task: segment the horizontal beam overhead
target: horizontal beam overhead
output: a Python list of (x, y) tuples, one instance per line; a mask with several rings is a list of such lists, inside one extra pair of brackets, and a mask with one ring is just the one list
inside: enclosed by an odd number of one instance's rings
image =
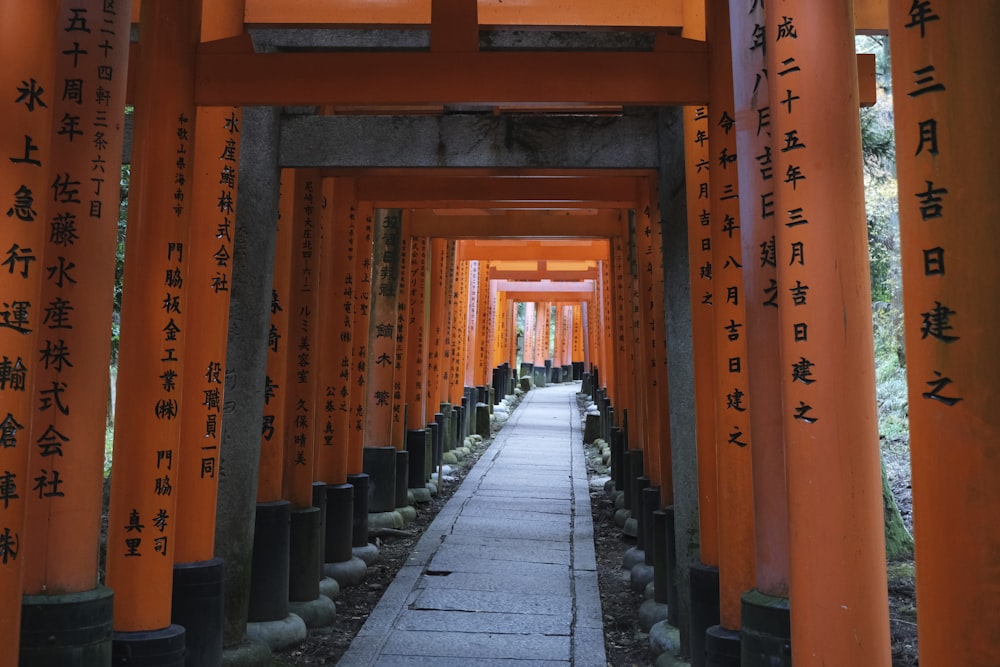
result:
[(658, 106), (708, 103), (708, 53), (706, 43), (673, 38), (665, 50), (652, 52), (551, 52), (491, 51), (456, 54), (440, 52), (350, 52), (225, 54), (203, 53), (198, 56), (195, 97), (200, 106), (255, 105), (326, 105), (527, 104), (592, 104)]
[(599, 278), (600, 274), (596, 268), (564, 271), (540, 269), (535, 271), (529, 270), (507, 270), (490, 267), (489, 274), (490, 279), (519, 281), (540, 280), (566, 281), (579, 280), (593, 280)]
[(556, 207), (563, 205), (584, 206), (588, 208), (610, 208), (605, 204), (614, 204), (616, 208), (634, 207), (637, 196), (636, 177), (483, 177), (387, 176), (361, 176), (356, 179), (356, 195), (358, 200), (377, 202), (380, 207), (416, 208), (421, 206), (409, 204), (416, 202), (444, 203), (446, 207), (449, 202), (464, 202), (463, 208), (470, 208), (468, 202), (477, 202), (480, 208), (500, 207), (504, 204), (552, 205)]
[(408, 167), (423, 168), (465, 168), (654, 169), (658, 168), (657, 117), (652, 112), (631, 112), (620, 116), (527, 115), (451, 114), (440, 116), (289, 116), (282, 119), (279, 161), (282, 167), (331, 167), (354, 168)]
[(618, 213), (614, 211), (601, 211), (594, 215), (573, 215), (532, 212), (521, 213), (513, 212), (503, 215), (438, 215), (425, 210), (417, 210), (411, 214), (411, 233), (415, 236), (460, 239), (487, 238), (528, 238), (532, 237), (555, 238), (607, 238), (623, 234), (623, 224)]
[(593, 282), (535, 281), (519, 281), (499, 280), (495, 282), (497, 291), (504, 292), (557, 292), (570, 294), (583, 293), (592, 293), (596, 287)]
[(578, 292), (574, 293), (558, 291), (545, 291), (541, 292), (519, 291), (510, 291), (506, 293), (507, 299), (511, 301), (524, 302), (568, 302), (573, 303), (593, 300), (594, 296), (592, 292)]
[(508, 260), (513, 261), (536, 260), (607, 260), (609, 255), (609, 243), (605, 241), (595, 241), (587, 244), (575, 243), (562, 243), (530, 240), (519, 243), (478, 243), (474, 241), (459, 241), (457, 257), (459, 261), (472, 260)]
[[(681, 2), (677, 0), (635, 0), (613, 3), (602, 0), (574, 0), (572, 12), (567, 11), (562, 3), (540, 2), (519, 2), (499, 3), (492, 0), (478, 0), (478, 18), (481, 25), (506, 26), (572, 26), (679, 28), (683, 16)], [(377, 2), (353, 0), (337, 0), (322, 2), (311, 0), (246, 0), (245, 19), (247, 23), (279, 24), (290, 23), (425, 25), (431, 20), (431, 0), (381, 0)]]

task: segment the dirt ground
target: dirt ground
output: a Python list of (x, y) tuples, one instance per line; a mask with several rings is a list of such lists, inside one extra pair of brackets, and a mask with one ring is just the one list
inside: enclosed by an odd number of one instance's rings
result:
[[(358, 586), (344, 589), (336, 601), (337, 616), (332, 627), (313, 631), (303, 643), (275, 655), (274, 665), (335, 665), (346, 650), (426, 527), (451, 496), (468, 469), (491, 442), (487, 440), (480, 451), (454, 470), (443, 491), (430, 503), (418, 507), (418, 520), (403, 529), (407, 536), (395, 535), (378, 541), (381, 556), (369, 568), (365, 581)], [(638, 612), (643, 596), (630, 590), (621, 567), (625, 553), (635, 542), (625, 537), (613, 522), (614, 508), (611, 499), (602, 489), (591, 492), (596, 552), (604, 625), (607, 665), (614, 667), (646, 667), (654, 665), (655, 657), (649, 651), (648, 636), (639, 630)], [(894, 667), (913, 667), (918, 665), (916, 646), (916, 611), (912, 560), (889, 565), (890, 627)], [(888, 469), (892, 485), (909, 527), (908, 474), (908, 460), (904, 466), (897, 455)], [(590, 475), (607, 475), (599, 466), (588, 465)]]

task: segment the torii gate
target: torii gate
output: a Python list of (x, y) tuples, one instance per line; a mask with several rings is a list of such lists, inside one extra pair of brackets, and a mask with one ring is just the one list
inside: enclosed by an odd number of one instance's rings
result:
[[(225, 554), (228, 567), (227, 643), (245, 632), (247, 555), (263, 412), (280, 166), (329, 168), (304, 180), (299, 199), (303, 234), (316, 219), (309, 179), (357, 179), (332, 202), (344, 214), (429, 201), (414, 188), (416, 176), (355, 171), (385, 167), (553, 168), (552, 183), (515, 186), (448, 175), (419, 184), (461, 207), (478, 208), (506, 192), (508, 208), (577, 208), (567, 170), (620, 167), (619, 143), (590, 157), (552, 146), (552, 157), (538, 157), (506, 112), (619, 112), (625, 106), (687, 106), (683, 125), (672, 111), (607, 123), (565, 121), (565, 134), (648, 132), (631, 167), (657, 170), (664, 275), (674, 479), (698, 473), (701, 513), (683, 493), (672, 497), (679, 520), (700, 519), (702, 564), (719, 567), (721, 618), (710, 640), (728, 651), (746, 619), (739, 599), (753, 585), (770, 600), (791, 589), (791, 643), (796, 663), (888, 664), (876, 477), (862, 202), (855, 107), (873, 88), (872, 63), (849, 52), (855, 28), (889, 31), (893, 38), (908, 350), (922, 664), (992, 664), (1000, 615), (996, 599), (997, 419), (990, 403), (1000, 360), (988, 335), (998, 322), (989, 291), (969, 286), (997, 284), (996, 238), (981, 221), (997, 218), (991, 167), (998, 89), (981, 86), (1000, 55), (991, 31), (1000, 21), (995, 3), (889, 0), (836, 3), (730, 1), (638, 2), (623, 9), (586, 1), (569, 13), (542, 6), (462, 2), (318, 3), (234, 0), (200, 3), (141, 3), (74, 1), (9, 0), (3, 7), (3, 184), (0, 350), (0, 601), (14, 618), (0, 628), (4, 646), (18, 646), (22, 594), (28, 614), (67, 602), (110, 624), (110, 595), (97, 585), (94, 561), (70, 563), (65, 553), (94, 551), (99, 516), (101, 428), (85, 401), (103, 395), (107, 327), (83, 328), (110, 319), (110, 250), (82, 250), (110, 235), (115, 189), (90, 173), (114, 173), (125, 96), (136, 104), (126, 299), (123, 305), (119, 404), (107, 579), (115, 589), (115, 648), (96, 641), (94, 652), (184, 651), (184, 632), (171, 625), (169, 582), (180, 564), (215, 572), (212, 556)], [(479, 50), (481, 27), (566, 26), (652, 29), (651, 48), (523, 52)], [(261, 28), (276, 25), (424, 26), (427, 35), (392, 38), (374, 29), (379, 47), (369, 52), (279, 52), (284, 47), (331, 47), (345, 37)], [(219, 292), (232, 292), (226, 375), (210, 344), (221, 337), (188, 326)], [(646, 283), (624, 271), (629, 244), (614, 240), (600, 279), (605, 294), (633, 304)], [(777, 368), (782, 402), (777, 429), (744, 412), (755, 390), (755, 367)], [(642, 197), (606, 173), (589, 183), (598, 197), (582, 208), (633, 208)], [(750, 239), (767, 238), (770, 224), (776, 249), (773, 277), (749, 271)], [(203, 513), (215, 486), (216, 438), (227, 477), (248, 488), (222, 488), (220, 529)], [(771, 288), (779, 305), (771, 347), (739, 335), (764, 319)], [(491, 120), (391, 117), (439, 111), (452, 104), (497, 111)], [(426, 273), (445, 282), (454, 269), (454, 243), (433, 244)], [(788, 494), (769, 493), (755, 469), (783, 461)], [(336, 114), (280, 122), (278, 105), (319, 105)], [(624, 339), (639, 328), (612, 307), (604, 324)], [(463, 131), (490, 140), (490, 149), (467, 159)], [(25, 617), (22, 657), (30, 662), (36, 617)], [(141, 43), (126, 63), (129, 4)], [(687, 154), (688, 229), (681, 217), (684, 196), (680, 144)], [(786, 551), (774, 513), (784, 500), (789, 518)], [(193, 455), (177, 416), (199, 427)], [(635, 389), (618, 379), (615, 397), (634, 406)], [(691, 553), (678, 551), (680, 584), (687, 583)], [(353, 139), (314, 157), (327, 140), (347, 134)], [(361, 308), (350, 332), (369, 339)], [(206, 220), (213, 233), (204, 247), (194, 243)], [(420, 51), (396, 50), (392, 39), (412, 40)], [(215, 652), (221, 636), (189, 644)], [(698, 441), (698, 471), (683, 445)], [(351, 150), (380, 135), (388, 144)], [(517, 187), (531, 188), (530, 202), (518, 201)], [(766, 558), (785, 552), (788, 570)], [(255, 38), (277, 52), (254, 53)], [(401, 144), (412, 147), (413, 157), (394, 156)], [(768, 446), (780, 433), (785, 455)], [(771, 511), (750, 505), (765, 495)], [(204, 482), (207, 495), (186, 491)], [(393, 143), (404, 136), (431, 142)], [(697, 396), (696, 407), (674, 397)]]

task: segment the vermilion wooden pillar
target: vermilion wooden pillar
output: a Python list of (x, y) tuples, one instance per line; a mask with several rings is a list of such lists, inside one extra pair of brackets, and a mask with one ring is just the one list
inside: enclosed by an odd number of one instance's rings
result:
[(136, 63), (135, 117), (129, 216), (123, 294), (113, 472), (108, 528), (107, 583), (115, 592), (114, 614), (117, 643), (165, 641), (183, 631), (169, 628), (179, 463), (180, 404), (183, 393), (183, 372), (186, 293), (176, 277), (184, 277), (190, 256), (186, 249), (191, 208), (192, 161), (195, 129), (194, 84), (195, 54), (199, 40), (201, 3), (145, 3), (139, 29), (142, 48)]
[(433, 237), (430, 241), (430, 283), (429, 292), (430, 296), (428, 334), (427, 375), (426, 388), (425, 423), (431, 423), (438, 408), (442, 383), (441, 373), (445, 371), (445, 360), (442, 353), (444, 337), (444, 316), (446, 291), (452, 287), (446, 284), (447, 262), (447, 240)]
[(491, 385), (491, 375), (490, 371), (494, 339), (496, 334), (495, 305), (490, 288), (489, 271), (489, 261), (480, 262), (479, 284), (478, 288), (479, 300), (478, 312), (480, 333), (476, 353), (476, 364), (477, 368), (476, 383), (487, 386)]
[(257, 490), (257, 503), (272, 503), (282, 499), (282, 483), (284, 475), (284, 440), (288, 386), (286, 379), (290, 360), (288, 350), (294, 339), (291, 332), (291, 283), (292, 223), (294, 212), (295, 170), (285, 168), (281, 173), (279, 212), (275, 245), (275, 255), (268, 339), (267, 366), (263, 399), (264, 399)]
[(599, 378), (607, 389), (609, 397), (617, 397), (619, 365), (617, 361), (617, 322), (614, 310), (614, 284), (610, 256), (600, 262), (601, 296), (602, 309), (601, 314), (600, 330), (602, 341), (602, 360), (603, 366), (599, 366)]
[[(712, 334), (714, 322), (714, 291), (711, 231), (711, 202), (709, 172), (710, 163), (709, 138), (716, 131), (709, 124), (709, 110), (707, 106), (684, 107), (685, 171), (691, 292), (692, 339), (698, 464), (700, 557), (703, 565), (718, 567), (718, 505), (715, 409), (715, 338)], [(704, 39), (704, 0), (686, 0), (684, 36), (694, 39)]]
[(480, 262), (476, 260), (462, 263), (462, 268), (457, 275), (457, 281), (462, 287), (460, 292), (463, 296), (453, 306), (454, 315), (460, 323), (464, 323), (464, 327), (457, 327), (463, 334), (453, 339), (454, 343), (453, 350), (461, 358), (461, 367), (463, 372), (461, 376), (464, 386), (476, 386), (476, 362), (477, 337), (481, 332), (479, 326), (479, 280)]
[(643, 440), (645, 476), (650, 480), (650, 486), (659, 486), (660, 474), (660, 412), (658, 408), (656, 351), (658, 331), (662, 335), (663, 321), (657, 327), (653, 289), (653, 272), (652, 225), (648, 203), (648, 188), (640, 185), (633, 220), (634, 226), (632, 256), (634, 313), (633, 334), (636, 340), (635, 351), (637, 359), (635, 378), (638, 416), (644, 435)]
[[(61, 386), (60, 399), (69, 414), (37, 400), (31, 426), (30, 466), (17, 494), (27, 502), (27, 519), (23, 534), (24, 588), (26, 603), (49, 606), (48, 593), (72, 594), (96, 589), (99, 532), (94, 529), (100, 520), (109, 382), (108, 372), (110, 349), (107, 323), (111, 320), (115, 260), (109, 249), (116, 243), (120, 195), (121, 124), (116, 121), (124, 112), (129, 24), (127, 11), (106, 10), (99, 2), (60, 2), (57, 22), (46, 27), (59, 35), (55, 83), (38, 99), (49, 105), (55, 121), (50, 136), (35, 135), (40, 144), (54, 149), (47, 165), (28, 167), (40, 173), (49, 165), (51, 190), (37, 200), (39, 215), (31, 222), (28, 209), (12, 207), (4, 225), (18, 232), (36, 227), (45, 242), (35, 245), (15, 235), (12, 240), (35, 250), (34, 269), (44, 276), (42, 266), (58, 269), (48, 274), (35, 307), (38, 340), (33, 351), (23, 359), (34, 373), (36, 393)], [(74, 81), (85, 87), (103, 85), (107, 101), (91, 96), (59, 96), (62, 85)], [(5, 312), (22, 288), (5, 284)], [(105, 35), (113, 47), (105, 54), (98, 45)], [(15, 320), (5, 316), (8, 330)], [(16, 106), (27, 112), (23, 101)]]
[(757, 401), (750, 415), (750, 427), (754, 443), (751, 453), (753, 468), (753, 497), (755, 521), (756, 588), (766, 595), (788, 597), (788, 513), (785, 477), (785, 459), (781, 401), (781, 368), (779, 349), (778, 295), (774, 197), (775, 172), (773, 166), (768, 80), (765, 58), (766, 40), (759, 30), (764, 24), (764, 8), (751, 0), (730, 0), (730, 14), (734, 88), (736, 148), (739, 178), (744, 297), (748, 367), (745, 373), (750, 395), (774, 398)]
[(409, 286), (407, 342), (407, 370), (405, 378), (408, 409), (407, 416), (407, 429), (419, 429), (425, 427), (426, 401), (426, 391), (428, 374), (427, 363), (427, 315), (429, 307), (428, 298), (428, 285), (430, 258), (430, 240), (425, 237), (412, 237), (411, 242), (411, 276)]
[[(670, 438), (669, 401), (669, 390), (667, 372), (666, 320), (664, 286), (663, 237), (659, 198), (655, 182), (647, 181), (648, 190), (644, 192), (646, 202), (642, 208), (648, 208), (650, 246), (645, 267), (639, 268), (650, 273), (651, 281), (647, 293), (647, 299), (656, 333), (655, 344), (651, 350), (652, 356), (656, 397), (654, 408), (659, 417), (656, 447), (659, 453), (660, 473), (657, 482), (661, 489), (661, 499), (664, 506), (672, 504), (673, 493), (672, 454)], [(641, 235), (647, 235), (644, 228)]]
[(789, 521), (792, 652), (796, 666), (841, 664), (888, 665), (890, 661), (886, 578), (874, 371), (866, 225), (862, 177), (854, 30), (851, 4), (777, 0), (766, 5), (767, 63), (775, 186), (776, 240)]
[(406, 434), (407, 373), (409, 372), (408, 355), (409, 348), (408, 339), (412, 334), (409, 322), (411, 269), (413, 240), (411, 229), (412, 210), (402, 210), (402, 221), (400, 239), (400, 257), (398, 270), (394, 368), (392, 399), (392, 414), (391, 445), (400, 450), (405, 448)]
[(571, 349), (570, 356), (571, 362), (583, 363), (586, 357), (585, 348), (589, 336), (587, 328), (584, 322), (583, 310), (587, 307), (584, 303), (571, 305), (572, 310), (571, 315), (572, 328)]
[(237, 174), (239, 155), (241, 113), (238, 108), (200, 108), (197, 113), (198, 134), (194, 147), (194, 181), (191, 206), (198, 216), (198, 224), (191, 227), (186, 247), (188, 262), (186, 281), (187, 318), (199, 325), (187, 337), (184, 360), (185, 390), (181, 400), (182, 413), (179, 482), (184, 491), (178, 498), (177, 515), (178, 524), (176, 561), (182, 563), (210, 560), (214, 555), (215, 518), (219, 453), (225, 389), (225, 361), (228, 319), (219, 313), (228, 313), (232, 262), (233, 222), (235, 218)]
[(381, 447), (390, 445), (393, 420), (392, 408), (393, 380), (395, 364), (398, 295), (400, 266), (400, 247), (402, 232), (402, 212), (397, 209), (379, 209), (375, 211), (374, 226), (370, 322), (367, 334), (367, 371), (365, 391), (364, 436), (364, 446)]
[(318, 361), (319, 367), (318, 404), (323, 406), (317, 454), (317, 477), (332, 485), (345, 484), (348, 471), (349, 432), (353, 426), (351, 397), (355, 390), (353, 350), (354, 296), (356, 276), (354, 272), (356, 233), (358, 227), (354, 179), (347, 178), (323, 179), (323, 192), (328, 204), (323, 212), (322, 267), (319, 280), (320, 293), (325, 295), (318, 314), (319, 338)]
[(1000, 100), (992, 71), (1000, 56), (995, 27), (1000, 24), (1000, 6), (991, 2), (893, 2), (889, 3), (898, 170), (914, 516), (920, 664), (930, 667), (957, 664), (982, 667), (996, 662), (1000, 621), (1000, 571), (997, 567), (1000, 539), (996, 526), (1000, 497), (997, 445), (1000, 441), (1000, 414), (994, 406), (1000, 361), (994, 334), (1000, 323), (994, 292), (1000, 278), (996, 257), (1000, 249), (995, 224), (998, 218), (996, 153), (1000, 138), (994, 115)]
[[(733, 83), (728, 8), (726, 2), (708, 2), (706, 21), (708, 41), (711, 45), (709, 126), (711, 134), (709, 178), (711, 190), (711, 231), (714, 321), (712, 330), (716, 343), (716, 433), (719, 533), (720, 623), (724, 630), (735, 632), (740, 628), (741, 594), (754, 586), (754, 529), (750, 418), (751, 400), (747, 378), (747, 328), (742, 268), (747, 259), (742, 256), (738, 173), (736, 161), (736, 133), (734, 127)], [(739, 641), (737, 637), (729, 635), (727, 641)]]
[(524, 326), (522, 352), (522, 358), (524, 362), (534, 364), (536, 327), (535, 323), (537, 316), (537, 304), (533, 302), (526, 302), (524, 305)]
[(367, 386), (367, 357), (372, 281), (373, 224), (374, 211), (370, 202), (357, 202), (354, 250), (354, 264), (352, 268), (353, 301), (354, 315), (352, 338), (353, 349), (352, 356), (353, 372), (351, 398), (351, 413), (348, 438), (348, 474), (361, 474), (363, 461), (365, 401)]
[(286, 353), (289, 359), (284, 379), (286, 390), (284, 445), (285, 450), (282, 495), (295, 508), (312, 508), (314, 474), (316, 465), (316, 425), (319, 418), (316, 408), (317, 366), (316, 362), (317, 336), (317, 311), (319, 307), (320, 242), (319, 233), (321, 178), (319, 170), (298, 168), (295, 173), (293, 190), (291, 258), (289, 264), (291, 271), (288, 305), (289, 311), (289, 337)]
[[(26, 501), (37, 481), (29, 479), (28, 462), (34, 440), (29, 437), (34, 401), (32, 377), (37, 368), (38, 343), (47, 311), (41, 304), (45, 257), (46, 221), (50, 218), (51, 200), (52, 113), (60, 92), (55, 79), (57, 4), (22, 0), (4, 4), (0, 26), (0, 51), (4, 65), (0, 70), (0, 89), (6, 92), (0, 107), (0, 141), (5, 157), (0, 163), (0, 186), (6, 215), (0, 216), (0, 295), (0, 361), (4, 372), (0, 384), (0, 500), (0, 599), (7, 621), (0, 625), (0, 641), (7, 649), (3, 664), (16, 665), (21, 619), (22, 579), (27, 558), (25, 521)], [(64, 493), (64, 489), (51, 485), (54, 469), (48, 469), (42, 493)], [(56, 306), (53, 313), (65, 318), (75, 313)], [(51, 415), (59, 411), (52, 400), (57, 394), (49, 392)], [(61, 383), (38, 390), (62, 389)]]
[(444, 334), (443, 345), (443, 357), (446, 363), (442, 376), (442, 388), (435, 407), (439, 410), (441, 402), (459, 403), (463, 392), (462, 371), (463, 354), (458, 354), (456, 350), (463, 349), (467, 342), (461, 337), (459, 332), (456, 305), (457, 296), (453, 286), (458, 284), (458, 242), (454, 240), (447, 240), (445, 279), (447, 285), (443, 329)]

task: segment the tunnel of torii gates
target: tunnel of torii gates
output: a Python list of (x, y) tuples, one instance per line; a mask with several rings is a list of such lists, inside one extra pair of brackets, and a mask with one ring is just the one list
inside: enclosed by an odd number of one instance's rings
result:
[[(492, 3), (486, 0), (298, 1), (4, 0), (0, 4), (0, 145), (0, 356), (0, 664), (181, 664), (213, 664), (261, 623), (284, 619), (293, 605), (318, 599), (319, 579), (367, 548), (367, 516), (401, 489), (423, 488), (442, 451), (455, 445), (490, 385), (498, 399), (524, 369), (568, 366), (600, 403), (603, 434), (640, 465), (656, 509), (673, 516), (670, 605), (687, 655), (702, 665), (706, 643), (758, 665), (749, 638), (790, 632), (763, 652), (803, 665), (889, 665), (890, 653), (858, 107), (874, 102), (874, 58), (853, 53), (856, 31), (891, 36), (909, 394), (921, 665), (995, 666), (1000, 643), (1000, 455), (996, 401), (1000, 356), (991, 337), (1000, 327), (996, 176), (1000, 4), (989, 0), (767, 0), (660, 0)], [(99, 563), (119, 174), (121, 156), (131, 164), (106, 565)], [(515, 304), (526, 304), (519, 354)]]

